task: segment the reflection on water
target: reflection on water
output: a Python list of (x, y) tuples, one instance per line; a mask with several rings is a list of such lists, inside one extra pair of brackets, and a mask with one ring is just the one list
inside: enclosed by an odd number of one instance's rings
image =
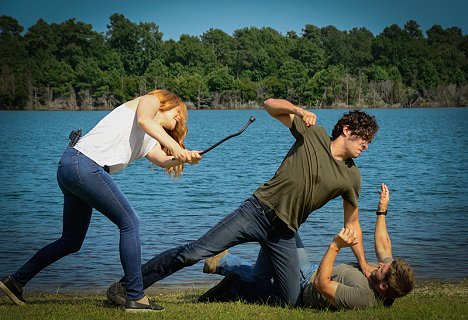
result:
[[(418, 109), (368, 110), (378, 118), (381, 129), (369, 148), (356, 162), (360, 168), (363, 179), (360, 203), (360, 216), (368, 260), (373, 261), (373, 231), (379, 184), (386, 181), (391, 190), (388, 225), (395, 255), (407, 259), (415, 267), (417, 279), (459, 279), (467, 276), (466, 265), (468, 258), (466, 252), (468, 228), (466, 217), (468, 207), (467, 192), (467, 138), (464, 131), (468, 124), (468, 108)], [(187, 167), (182, 179), (173, 181), (145, 160), (141, 160), (114, 177), (141, 217), (142, 224), (141, 233), (143, 262), (166, 249), (195, 239), (234, 209), (262, 183), (272, 176), (293, 140), (288, 130), (260, 110), (190, 111), (188, 148), (203, 149), (227, 135), (239, 130), (253, 114), (258, 120), (243, 133), (208, 153), (200, 164)], [(88, 131), (107, 112), (0, 112), (0, 164), (0, 210), (2, 217), (0, 228), (0, 274), (11, 273), (39, 249), (60, 236), (62, 196), (55, 180), (56, 164), (67, 141), (69, 130), (81, 127)], [(101, 291), (122, 275), (118, 251), (118, 229), (99, 213), (95, 213), (81, 251), (65, 258), (49, 267), (32, 280), (27, 290), (49, 292), (73, 290), (92, 290)], [(310, 216), (300, 231), (305, 245), (314, 261), (318, 262), (332, 238), (342, 225), (343, 217), (340, 199), (336, 199)], [(194, 286), (219, 279), (219, 276), (202, 274), (202, 261), (169, 277), (161, 282), (167, 285), (187, 285)], [(318, 123), (330, 130), (344, 110), (317, 110)], [(230, 250), (249, 259), (255, 259), (258, 244), (245, 244)], [(354, 259), (350, 250), (343, 250), (337, 261), (342, 262)]]

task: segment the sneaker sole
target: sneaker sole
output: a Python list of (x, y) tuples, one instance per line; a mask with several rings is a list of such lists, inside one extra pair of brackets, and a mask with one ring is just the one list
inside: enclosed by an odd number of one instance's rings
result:
[(118, 305), (124, 307), (127, 302), (127, 299), (121, 296), (122, 295), (112, 294), (110, 291), (110, 290), (113, 285), (106, 290), (106, 294), (107, 300), (116, 305)]
[(106, 293), (107, 299), (111, 302), (116, 305), (123, 306), (125, 306), (126, 302), (126, 300), (124, 299), (120, 299), (120, 298), (115, 296), (111, 294), (107, 291)]
[(0, 282), (0, 287), (10, 299), (11, 300), (17, 305), (20, 306), (24, 306), (25, 304), (24, 302), (18, 299), (14, 293), (10, 291), (11, 290), (2, 283), (4, 282)]
[(125, 312), (128, 313), (140, 313), (157, 312), (161, 312), (165, 310), (165, 309), (158, 310), (154, 309), (125, 309)]

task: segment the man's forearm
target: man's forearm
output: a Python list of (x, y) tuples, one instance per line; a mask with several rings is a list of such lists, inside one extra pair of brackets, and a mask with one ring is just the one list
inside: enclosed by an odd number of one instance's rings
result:
[(344, 199), (343, 203), (344, 213), (344, 224), (345, 228), (351, 229), (355, 231), (356, 235), (356, 240), (359, 242), (351, 248), (358, 262), (366, 275), (366, 277), (368, 272), (367, 267), (368, 265), (365, 256), (362, 238), (362, 231), (359, 220), (359, 212), (358, 208), (354, 206), (350, 203)]
[(351, 248), (360, 266), (363, 267), (365, 263), (367, 266), (367, 261), (365, 255), (363, 243), (362, 238), (362, 231), (359, 224), (359, 227), (354, 226), (352, 227), (356, 232), (356, 240), (360, 242), (352, 247)]
[(358, 241), (358, 243), (351, 247), (352, 251), (358, 262), (360, 266), (362, 271), (366, 277), (369, 277), (371, 272), (372, 268), (368, 263), (366, 259), (365, 254), (362, 237), (362, 230), (359, 221), (357, 220), (356, 222), (348, 224), (347, 223), (345, 227), (354, 229), (356, 233), (356, 241)]
[(353, 229), (356, 233), (356, 240), (359, 242), (351, 248), (357, 260), (362, 267), (364, 263), (367, 264), (367, 263), (364, 250), (362, 238), (362, 230), (360, 225), (359, 220), (353, 220), (355, 221), (345, 223), (345, 227), (348, 228)]
[(391, 242), (386, 225), (386, 215), (378, 215), (376, 219), (376, 223), (374, 236), (374, 240), (375, 250), (378, 260), (378, 261), (382, 262), (386, 258), (392, 256), (392, 247)]
[(315, 277), (313, 285), (321, 294), (323, 294), (332, 305), (336, 306), (335, 298), (339, 283), (339, 282), (332, 280), (332, 274), (333, 266), (340, 248), (345, 247), (353, 246), (357, 244), (356, 233), (353, 229), (342, 228), (342, 229), (335, 237), (333, 241), (329, 246), (320, 264)]
[(392, 247), (386, 224), (386, 218), (389, 200), (390, 198), (390, 192), (386, 184), (382, 183), (381, 188), (379, 203), (377, 209), (376, 223), (375, 224), (374, 241), (375, 251), (379, 262), (383, 262), (385, 258), (392, 257)]
[(333, 266), (340, 249), (337, 246), (333, 241), (329, 246), (318, 267), (314, 281), (319, 287), (328, 284), (331, 280)]
[(324, 256), (321, 261), (314, 278), (313, 284), (316, 289), (322, 294), (326, 297), (330, 304), (335, 305), (335, 297), (338, 283), (332, 280), (332, 274), (333, 266), (340, 249), (338, 247), (333, 241), (329, 246)]

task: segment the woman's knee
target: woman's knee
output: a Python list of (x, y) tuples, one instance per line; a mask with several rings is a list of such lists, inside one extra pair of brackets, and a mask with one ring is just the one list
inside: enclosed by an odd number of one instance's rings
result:
[(117, 225), (121, 231), (121, 232), (125, 232), (129, 231), (132, 232), (139, 233), (141, 222), (141, 220), (137, 214), (130, 214), (128, 215), (127, 215), (125, 219), (124, 219), (119, 223)]
[(67, 254), (71, 254), (79, 252), (82, 246), (84, 239), (68, 238), (62, 237), (57, 241), (61, 244), (60, 245), (65, 252)]

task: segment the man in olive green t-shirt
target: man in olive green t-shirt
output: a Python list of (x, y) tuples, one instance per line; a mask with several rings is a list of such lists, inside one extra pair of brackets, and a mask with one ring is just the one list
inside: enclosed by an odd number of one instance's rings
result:
[(356, 231), (359, 243), (352, 248), (354, 254), (365, 275), (369, 277), (371, 268), (365, 259), (362, 241), (362, 233), (358, 213), (358, 201), (361, 184), (361, 175), (353, 160), (359, 156), (361, 152), (367, 149), (378, 129), (378, 126), (374, 117), (358, 110), (351, 111), (344, 115), (335, 125), (330, 139), (324, 128), (315, 125), (316, 118), (314, 114), (281, 99), (270, 99), (265, 102), (265, 108), (269, 114), (289, 128), (296, 140), (273, 177), (253, 193), (255, 197), (268, 208), (274, 211), (274, 218), (285, 224), (288, 228), (295, 232), (311, 213), (324, 205), (330, 200), (339, 196), (343, 197), (344, 221), (344, 226)]

